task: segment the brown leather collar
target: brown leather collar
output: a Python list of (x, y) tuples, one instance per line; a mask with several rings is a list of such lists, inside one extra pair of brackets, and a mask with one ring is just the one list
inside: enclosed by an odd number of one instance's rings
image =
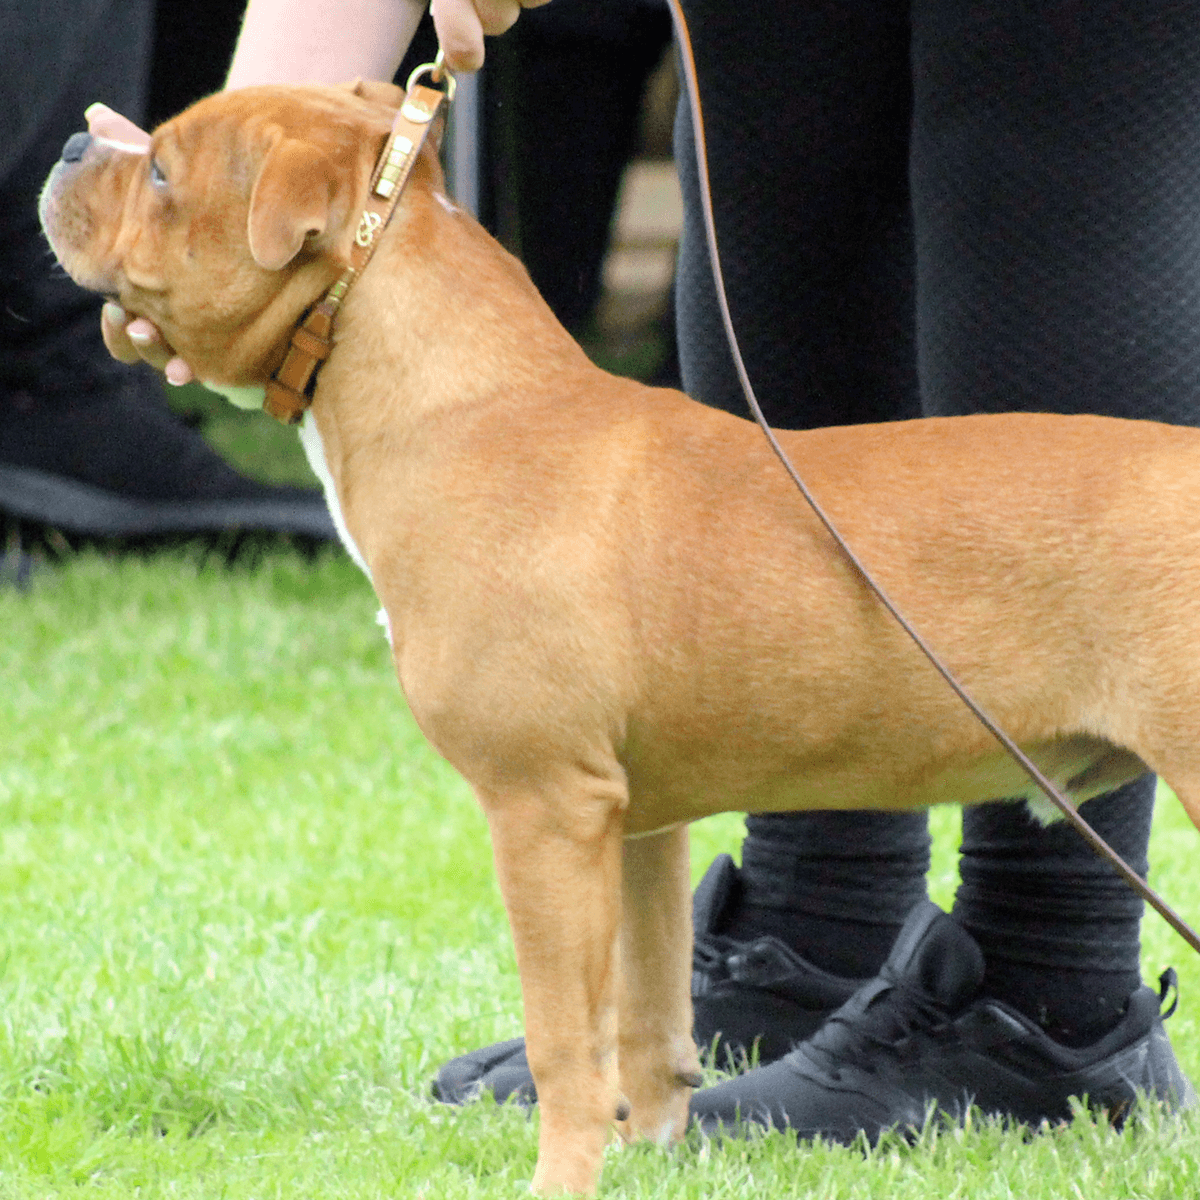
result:
[[(405, 101), (396, 115), (389, 137), (372, 174), (366, 203), (352, 246), (350, 264), (321, 300), (310, 309), (293, 333), (285, 359), (267, 386), (263, 410), (287, 425), (299, 424), (311, 402), (317, 370), (331, 352), (333, 324), (348, 290), (372, 257), (380, 235), (390, 221), (422, 147), (436, 123), (442, 104), (453, 97), (453, 78), (443, 68), (440, 60), (417, 69), (409, 79)], [(414, 82), (426, 72), (447, 82), (445, 92)]]

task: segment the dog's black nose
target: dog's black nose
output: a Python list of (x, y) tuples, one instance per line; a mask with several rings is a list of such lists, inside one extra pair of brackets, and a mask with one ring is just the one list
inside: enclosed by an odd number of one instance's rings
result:
[(72, 135), (64, 145), (61, 156), (63, 162), (72, 163), (80, 161), (92, 140), (91, 134), (86, 132), (79, 132)]

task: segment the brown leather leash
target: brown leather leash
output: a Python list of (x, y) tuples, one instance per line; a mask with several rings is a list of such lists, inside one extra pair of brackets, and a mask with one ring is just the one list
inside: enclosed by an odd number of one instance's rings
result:
[[(371, 176), (366, 204), (359, 223), (351, 251), (351, 261), (337, 281), (307, 313), (293, 334), (284, 360), (267, 385), (263, 409), (284, 424), (297, 425), (311, 404), (315, 373), (331, 352), (333, 325), (348, 290), (373, 256), (380, 235), (392, 218), (419, 152), (435, 126), (442, 104), (454, 98), (454, 78), (444, 67), (440, 51), (434, 62), (417, 67), (407, 80), (406, 98), (395, 117), (391, 131)], [(416, 81), (428, 73), (434, 82), (444, 81), (445, 91), (421, 85)]]
[(669, 0), (692, 121), (706, 238), (718, 305), (741, 387), (754, 417), (796, 487), (854, 570), (969, 710), (993, 736), (1100, 856), (1109, 862), (1133, 890), (1149, 903), (1192, 949), (1200, 954), (1200, 936), (1097, 832), (1001, 727), (986, 713), (903, 614), (851, 548), (806, 485), (765, 419), (752, 385), (740, 351), (725, 292), (713, 212), (698, 75), (689, 32), (679, 0)]

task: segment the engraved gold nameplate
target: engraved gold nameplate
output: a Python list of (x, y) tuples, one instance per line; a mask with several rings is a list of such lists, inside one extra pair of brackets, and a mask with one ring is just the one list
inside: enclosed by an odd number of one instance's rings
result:
[(384, 163), (378, 180), (374, 189), (375, 194), (385, 199), (389, 198), (393, 192), (413, 147), (413, 142), (407, 137), (397, 135)]

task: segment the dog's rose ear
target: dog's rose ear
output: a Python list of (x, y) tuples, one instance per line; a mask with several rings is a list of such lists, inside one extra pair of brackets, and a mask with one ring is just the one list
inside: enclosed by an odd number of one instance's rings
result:
[(331, 212), (338, 188), (337, 176), (332, 163), (319, 149), (303, 141), (280, 136), (268, 151), (253, 189), (248, 220), (248, 236), (251, 253), (258, 264), (268, 270), (282, 270), (299, 252), (307, 238), (324, 233), (331, 223)]

